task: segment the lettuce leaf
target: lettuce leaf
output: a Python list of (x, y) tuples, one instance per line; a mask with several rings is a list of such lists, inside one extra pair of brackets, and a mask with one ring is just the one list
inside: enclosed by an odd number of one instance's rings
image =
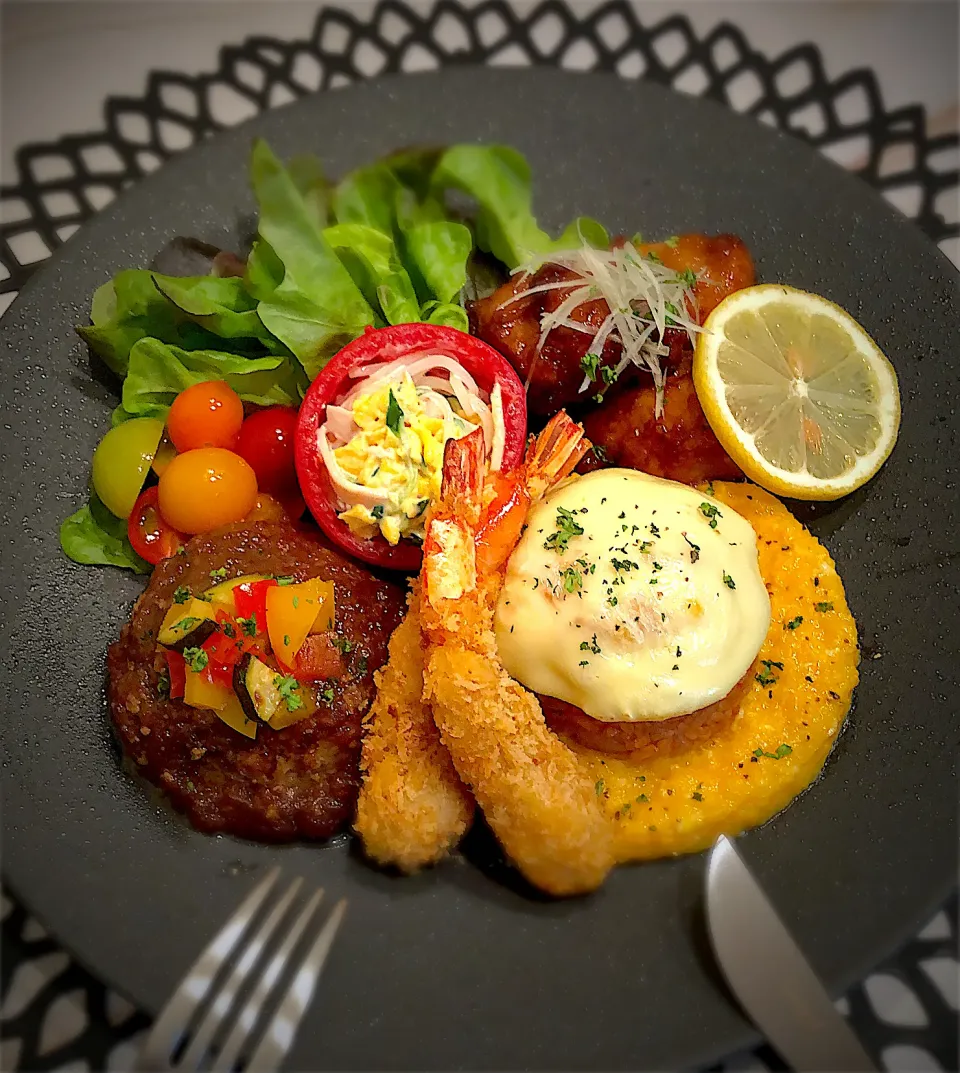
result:
[(419, 304), (409, 275), (401, 262), (394, 242), (390, 235), (365, 224), (353, 223), (339, 223), (324, 230), (324, 237), (337, 253), (374, 310), (379, 307), (385, 321), (390, 325), (413, 322), (419, 320)]
[(89, 502), (62, 522), (60, 529), (60, 541), (63, 551), (75, 562), (86, 565), (111, 565), (129, 569), (139, 574), (150, 573), (152, 566), (135, 553), (127, 536), (127, 523), (111, 514), (91, 489)]
[(581, 217), (571, 223), (556, 241), (539, 227), (532, 211), (531, 173), (529, 165), (521, 153), (510, 147), (496, 145), (486, 146), (464, 144), (451, 147), (442, 156), (432, 177), (432, 188), (437, 197), (454, 188), (477, 202), (475, 225), (477, 245), (483, 250), (491, 253), (511, 270), (550, 250), (575, 247), (583, 242), (599, 247), (608, 245), (608, 233), (598, 222), (588, 217)]
[(256, 310), (257, 302), (249, 295), (241, 278), (217, 276), (184, 277), (166, 276), (153, 273), (153, 281), (158, 291), (188, 319), (220, 339), (233, 341), (246, 340), (259, 340), (267, 349), (275, 349), (278, 343), (262, 323)]
[(306, 384), (304, 376), (290, 359), (274, 356), (252, 358), (223, 352), (200, 350), (191, 351), (147, 337), (137, 342), (131, 350), (127, 375), (122, 386), (122, 406), (114, 413), (113, 424), (134, 417), (155, 417), (164, 419), (174, 398), (179, 392), (196, 383), (217, 379), (225, 380), (245, 401), (265, 406), (276, 405), (297, 406)]
[(291, 350), (312, 380), (335, 352), (376, 321), (374, 311), (316, 224), (316, 215), (308, 207), (292, 178), (263, 140), (255, 141), (251, 161), (251, 182), (260, 208), (258, 238), (269, 246), (274, 259), (272, 270), (282, 264), (282, 280), (264, 297), (258, 298), (259, 317), (268, 330)]

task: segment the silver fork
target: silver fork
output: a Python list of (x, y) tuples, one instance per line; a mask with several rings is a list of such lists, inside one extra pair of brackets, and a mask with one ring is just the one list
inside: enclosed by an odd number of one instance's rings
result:
[(324, 922), (315, 916), (324, 894), (318, 889), (298, 909), (294, 904), (304, 880), (296, 877), (284, 891), (275, 888), (281, 870), (274, 868), (262, 879), (201, 954), (168, 1001), (147, 1036), (137, 1067), (140, 1073), (166, 1073), (173, 1070), (261, 1073), (277, 1070), (293, 1042), (346, 909), (346, 900), (340, 899)]

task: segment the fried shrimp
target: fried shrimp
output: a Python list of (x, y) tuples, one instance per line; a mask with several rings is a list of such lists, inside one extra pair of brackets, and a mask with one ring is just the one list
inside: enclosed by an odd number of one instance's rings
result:
[(531, 883), (555, 896), (586, 892), (599, 886), (614, 863), (612, 830), (602, 814), (592, 779), (576, 755), (547, 728), (538, 700), (507, 674), (498, 658), (492, 622), (502, 578), (500, 570), (516, 543), (530, 503), (573, 469), (588, 446), (582, 439), (582, 430), (561, 411), (530, 447), (524, 465), (513, 474), (486, 480), (482, 441), (477, 434), (447, 444), (441, 497), (433, 505), (427, 524), (421, 584), (421, 621), (424, 649), (424, 694), (459, 776), (470, 788), (510, 859)]
[(442, 742), (428, 705), (423, 702), (423, 666), (418, 589), (415, 585), (408, 597), (408, 612), (389, 640), (389, 663), (376, 677), (377, 695), (365, 718), (361, 760), (363, 777), (354, 827), (363, 842), (366, 853), (377, 862), (410, 873), (439, 860), (455, 846), (471, 824), (475, 805), (470, 792), (464, 787)]

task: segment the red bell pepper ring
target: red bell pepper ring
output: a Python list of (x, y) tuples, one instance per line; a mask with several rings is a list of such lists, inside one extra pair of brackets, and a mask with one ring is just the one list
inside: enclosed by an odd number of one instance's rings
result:
[(261, 581), (246, 582), (234, 587), (233, 592), (234, 603), (238, 619), (250, 620), (255, 618), (257, 632), (266, 632), (266, 593), (269, 588), (277, 585), (277, 581), (273, 579), (266, 579)]
[(411, 361), (429, 354), (443, 355), (459, 362), (485, 392), (491, 393), (496, 383), (500, 384), (505, 436), (502, 470), (512, 469), (521, 462), (525, 448), (527, 415), (525, 390), (512, 366), (496, 350), (471, 335), (452, 328), (414, 323), (368, 330), (336, 354), (312, 383), (301, 405), (296, 433), (295, 460), (301, 491), (314, 518), (329, 538), (350, 554), (368, 563), (408, 571), (418, 570), (423, 550), (411, 540), (401, 540), (395, 547), (379, 534), (371, 539), (358, 538), (337, 515), (337, 496), (317, 447), (317, 432), (326, 420), (326, 407), (342, 398), (350, 386), (350, 373), (359, 368), (407, 358)]
[(165, 649), (164, 653), (166, 661), (169, 683), (169, 699), (178, 699), (184, 696), (186, 680), (186, 661), (180, 652)]

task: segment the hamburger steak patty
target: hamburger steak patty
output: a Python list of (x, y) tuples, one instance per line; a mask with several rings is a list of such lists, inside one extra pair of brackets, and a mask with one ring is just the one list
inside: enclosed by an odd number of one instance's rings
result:
[[(160, 563), (108, 656), (108, 696), (113, 723), (124, 750), (145, 777), (162, 789), (198, 829), (269, 841), (328, 837), (352, 817), (359, 783), (359, 749), (362, 718), (374, 695), (373, 673), (386, 661), (389, 636), (402, 617), (405, 601), (402, 586), (382, 580), (313, 537), (283, 523), (239, 524), (191, 539), (183, 553)], [(253, 742), (228, 727), (212, 711), (194, 708), (162, 696), (160, 671), (166, 664), (156, 645), (157, 631), (179, 585), (199, 594), (211, 585), (210, 572), (225, 567), (227, 579), (247, 574), (290, 575), (300, 581), (318, 577), (335, 582), (335, 633), (355, 646), (346, 657), (345, 678), (316, 685), (317, 709), (313, 715), (278, 732), (262, 726)], [(318, 692), (327, 685), (334, 689), (333, 701), (324, 701)]]

